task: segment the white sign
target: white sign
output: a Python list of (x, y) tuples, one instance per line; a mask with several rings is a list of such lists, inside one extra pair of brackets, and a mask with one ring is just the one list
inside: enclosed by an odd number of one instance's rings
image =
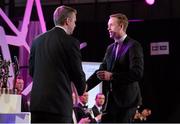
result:
[[(100, 63), (96, 62), (82, 62), (83, 69), (86, 75), (86, 79), (88, 79), (95, 71), (95, 70), (99, 69)], [(95, 87), (88, 92), (89, 93), (89, 97), (87, 105), (88, 105), (88, 108), (94, 107), (93, 106), (95, 103), (95, 98), (96, 94), (102, 92), (102, 83), (101, 83)]]
[(21, 101), (22, 97), (21, 95), (7, 94), (0, 94), (0, 107), (1, 105), (0, 109), (0, 113), (17, 113), (21, 112)]
[(155, 43), (151, 43), (150, 46), (150, 54), (153, 55), (169, 55), (169, 42), (157, 42)]

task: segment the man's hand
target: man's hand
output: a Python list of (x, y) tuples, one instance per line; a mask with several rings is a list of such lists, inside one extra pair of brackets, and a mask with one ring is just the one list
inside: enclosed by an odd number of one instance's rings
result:
[(107, 71), (97, 71), (97, 73), (96, 73), (98, 78), (101, 80), (110, 81), (112, 78), (112, 73)]
[(100, 122), (102, 117), (102, 114), (100, 114), (96, 116), (95, 119), (97, 122)]
[(85, 118), (81, 118), (81, 120), (77, 123), (80, 124), (88, 124), (90, 121), (89, 117)]

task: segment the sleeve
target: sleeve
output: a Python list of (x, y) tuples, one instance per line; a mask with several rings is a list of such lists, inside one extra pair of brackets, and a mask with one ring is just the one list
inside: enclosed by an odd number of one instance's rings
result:
[(70, 49), (70, 59), (69, 57), (71, 72), (70, 71), (71, 75), (71, 79), (73, 82), (76, 88), (79, 95), (82, 95), (84, 93), (86, 86), (85, 77), (85, 73), (83, 71), (82, 66), (82, 62), (81, 58), (80, 47), (79, 49), (80, 45), (79, 42), (76, 40), (75, 39), (73, 43), (72, 41), (72, 47)]
[(29, 63), (29, 73), (32, 78), (33, 76), (34, 70), (35, 66), (34, 68), (35, 56), (35, 44), (33, 41), (33, 43), (30, 50)]
[(88, 78), (87, 83), (87, 87), (88, 85), (87, 91), (91, 90), (93, 88), (101, 82), (103, 80), (101, 80), (96, 76), (96, 72), (100, 70), (107, 70), (106, 57), (107, 56), (109, 47), (108, 47), (105, 54), (103, 61), (100, 66), (98, 70), (97, 70)]

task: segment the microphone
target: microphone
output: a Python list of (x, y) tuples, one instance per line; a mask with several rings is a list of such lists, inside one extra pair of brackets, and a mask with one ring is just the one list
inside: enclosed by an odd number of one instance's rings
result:
[(17, 76), (19, 73), (19, 63), (17, 57), (18, 56), (14, 56), (15, 63), (14, 61), (15, 69), (15, 75)]
[(19, 74), (19, 65), (18, 61), (17, 56), (14, 56), (14, 81), (13, 88), (15, 91), (16, 81), (17, 77)]

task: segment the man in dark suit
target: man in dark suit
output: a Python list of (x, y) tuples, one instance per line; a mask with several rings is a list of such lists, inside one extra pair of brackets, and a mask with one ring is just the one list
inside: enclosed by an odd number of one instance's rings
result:
[(90, 117), (90, 114), (88, 112), (88, 106), (86, 105), (88, 101), (88, 96), (89, 96), (88, 92), (85, 92), (83, 95), (79, 96), (79, 102), (78, 103), (74, 105), (73, 109), (74, 109), (77, 120), (78, 123), (81, 119), (81, 118), (85, 118)]
[(93, 113), (95, 117), (101, 114), (102, 114), (103, 110), (103, 106), (105, 101), (105, 97), (103, 93), (98, 93), (95, 98), (95, 104), (92, 108)]
[(92, 108), (93, 113), (95, 118), (97, 118), (95, 119), (99, 121), (97, 122), (101, 122), (102, 116), (104, 114), (103, 111), (103, 106), (105, 101), (105, 97), (103, 93), (98, 93), (96, 96), (95, 100), (95, 104)]
[(30, 74), (33, 78), (33, 85), (31, 95), (31, 100), (30, 109), (32, 116), (32, 122), (55, 122), (72, 123), (72, 114), (73, 104), (72, 99), (71, 80), (75, 85), (79, 95), (83, 94), (86, 88), (85, 79), (85, 75), (82, 69), (81, 60), (80, 45), (78, 41), (70, 35), (72, 34), (75, 27), (76, 17), (76, 10), (70, 7), (64, 6), (59, 6), (55, 11), (53, 16), (55, 25), (55, 27), (43, 34), (39, 36), (34, 40), (31, 48), (29, 64), (29, 68)]
[(101, 117), (97, 116), (98, 117), (94, 116), (92, 109), (88, 108), (88, 106), (86, 105), (88, 101), (88, 92), (86, 92), (81, 96), (79, 98), (79, 103), (76, 105), (74, 105), (73, 109), (75, 113), (77, 121), (78, 122), (83, 118), (88, 118), (90, 121), (90, 123), (95, 123), (99, 121), (101, 119), (99, 118)]
[(142, 101), (139, 84), (138, 84), (141, 79), (143, 75), (144, 64), (143, 57), (143, 51), (141, 45), (136, 41), (132, 39), (126, 34), (126, 30), (128, 26), (128, 19), (124, 14), (118, 13), (110, 16), (108, 23), (108, 29), (110, 38), (114, 39), (115, 42), (108, 46), (104, 59), (98, 70), (94, 72), (94, 74), (87, 80), (88, 86), (88, 91), (94, 87), (102, 81), (103, 81), (103, 92), (106, 96), (106, 100), (105, 107), (107, 113), (102, 118), (102, 122), (112, 123), (110, 122), (119, 123), (125, 123), (132, 122), (134, 115), (138, 105), (140, 105)]

